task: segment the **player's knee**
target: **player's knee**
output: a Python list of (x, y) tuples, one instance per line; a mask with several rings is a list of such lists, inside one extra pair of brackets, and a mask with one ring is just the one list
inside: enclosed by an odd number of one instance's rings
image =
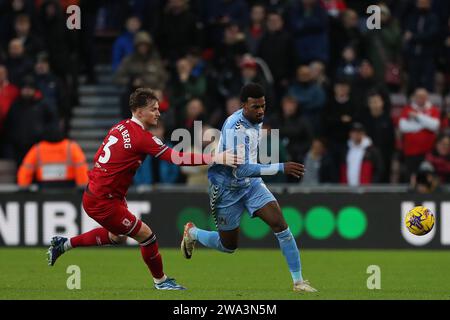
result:
[(148, 225), (142, 222), (140, 229), (133, 237), (136, 241), (141, 242), (147, 239), (151, 236), (153, 232), (152, 231)]
[(283, 220), (285, 219), (281, 219), (278, 221), (274, 222), (271, 226), (273, 232), (278, 233), (283, 231), (287, 229), (288, 227), (287, 223)]
[(117, 235), (115, 235), (111, 233), (109, 233), (109, 237), (112, 243), (116, 245), (123, 244), (126, 242), (127, 238), (127, 236)]
[(230, 254), (235, 252), (235, 251), (238, 247), (238, 245), (234, 243), (233, 244), (229, 243), (224, 244), (221, 240), (220, 242), (220, 246), (223, 252), (230, 253)]

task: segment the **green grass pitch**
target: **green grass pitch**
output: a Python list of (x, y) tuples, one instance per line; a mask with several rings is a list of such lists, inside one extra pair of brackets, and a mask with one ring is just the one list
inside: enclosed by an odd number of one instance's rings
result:
[[(223, 254), (204, 249), (196, 249), (192, 260), (185, 260), (177, 249), (161, 249), (165, 267), (165, 272), (187, 287), (187, 291), (158, 291), (152, 288), (150, 275), (140, 256), (139, 248), (105, 248), (75, 249), (62, 256), (54, 267), (47, 266), (45, 259), (46, 248), (2, 248), (0, 252), (0, 299), (204, 299), (267, 299), (271, 300), (286, 299), (450, 299), (450, 255), (448, 251), (398, 250), (301, 250), (304, 276), (321, 292), (314, 294), (300, 294), (292, 291), (291, 279), (280, 250), (266, 250), (240, 249), (233, 255)], [(368, 290), (366, 283), (369, 276), (366, 272), (369, 265), (378, 265), (381, 269), (381, 290)], [(66, 272), (68, 265), (78, 265), (81, 270), (81, 290), (69, 290), (66, 286), (67, 278), (71, 275)]]

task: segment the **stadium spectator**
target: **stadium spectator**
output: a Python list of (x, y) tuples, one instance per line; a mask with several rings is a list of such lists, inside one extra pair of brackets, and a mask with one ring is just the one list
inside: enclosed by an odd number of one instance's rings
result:
[(326, 9), (329, 16), (333, 17), (337, 17), (343, 12), (347, 9), (347, 4), (346, 6), (345, 0), (319, 0), (321, 1), (321, 5)]
[(311, 72), (311, 74), (312, 80), (326, 90), (329, 88), (330, 83), (326, 73), (326, 67), (324, 63), (320, 61), (312, 61), (309, 65)]
[(252, 55), (256, 55), (261, 41), (262, 36), (264, 35), (265, 29), (266, 10), (264, 5), (256, 3), (252, 6), (250, 10), (250, 24), (246, 30), (245, 29), (245, 34), (247, 46), (249, 51)]
[(56, 110), (48, 105), (42, 98), (41, 92), (37, 90), (35, 80), (32, 75), (26, 75), (22, 82), (20, 97), (15, 100), (10, 109), (5, 124), (5, 135), (11, 155), (19, 166), (24, 156), (33, 145), (41, 140), (45, 129), (46, 128), (58, 125), (58, 115)]
[[(82, 13), (81, 16), (81, 23), (82, 27), (79, 34), (79, 44), (78, 49), (80, 64), (83, 68), (79, 71), (87, 76), (86, 83), (91, 84), (97, 84), (97, 79), (95, 71), (96, 58), (95, 49), (95, 39), (97, 20), (98, 16), (102, 17), (102, 11), (99, 15), (100, 8), (103, 2), (99, 1), (85, 0), (80, 0), (79, 6)], [(59, 9), (56, 5), (54, 11), (58, 12), (57, 16), (59, 21)], [(99, 29), (103, 28), (102, 23), (98, 24)], [(67, 31), (67, 28), (63, 29)]]
[(434, 60), (437, 48), (436, 43), (439, 24), (439, 20), (437, 15), (431, 11), (431, 0), (416, 0), (416, 10), (408, 16), (405, 32), (403, 36), (405, 52), (409, 77), (408, 87), (410, 93), (420, 86), (430, 91), (434, 91), (434, 80), (435, 64)]
[[(263, 69), (265, 66), (260, 65), (261, 62), (249, 54), (245, 54), (240, 61), (239, 66), (239, 73), (234, 75), (234, 79), (228, 83), (227, 91), (232, 95), (238, 95), (242, 86), (248, 83), (254, 82), (262, 85), (265, 90), (266, 94), (265, 96), (267, 105), (272, 105), (274, 98), (274, 94), (273, 90), (272, 83), (267, 79)], [(268, 108), (266, 113), (270, 113), (274, 110), (272, 108)]]
[[(181, 166), (181, 172), (186, 178), (186, 185), (191, 186), (208, 186), (208, 166), (199, 166), (195, 167)], [(193, 138), (194, 142), (189, 152), (202, 152), (208, 148), (212, 150), (216, 149), (218, 145), (218, 140), (210, 139), (208, 130), (213, 128), (203, 122), (201, 127), (202, 131), (202, 135), (194, 135)]]
[(207, 35), (208, 39), (208, 45), (217, 46), (223, 38), (224, 32), (226, 33), (226, 27), (230, 25), (235, 25), (242, 31), (248, 24), (249, 19), (248, 6), (245, 0), (211, 0), (203, 2), (203, 21), (206, 27), (209, 31)]
[(191, 73), (192, 75), (197, 77), (203, 75), (201, 76), (206, 76), (207, 66), (206, 62), (202, 56), (201, 48), (199, 47), (191, 47), (188, 51), (186, 57), (190, 62), (192, 66), (192, 70)]
[(31, 58), (25, 55), (25, 49), (21, 40), (14, 37), (9, 43), (8, 50), (8, 57), (5, 63), (8, 70), (9, 78), (10, 82), (16, 85), (20, 85), (20, 83), (25, 75), (31, 73), (33, 70), (33, 62)]
[(434, 149), (426, 155), (425, 160), (432, 165), (436, 173), (439, 177), (442, 184), (446, 184), (450, 183), (450, 136), (446, 135), (441, 135), (437, 140)]
[(368, 111), (367, 98), (370, 93), (375, 91), (382, 95), (385, 105), (386, 112), (390, 112), (391, 107), (390, 102), (389, 92), (385, 85), (381, 82), (377, 80), (373, 66), (368, 60), (363, 60), (360, 65), (358, 75), (355, 81), (352, 85), (352, 96), (356, 110), (355, 109), (356, 116), (360, 116)]
[[(45, 0), (42, 4), (39, 10), (39, 20), (45, 47), (49, 55), (49, 58), (51, 69), (57, 76), (63, 79), (72, 71), (71, 68), (75, 68), (74, 63), (74, 58), (71, 54), (70, 48), (72, 37), (66, 26), (66, 18), (58, 1)], [(88, 12), (83, 11), (82, 20)], [(84, 23), (82, 31), (87, 27)]]
[(293, 1), (287, 12), (289, 29), (293, 33), (296, 56), (299, 64), (307, 64), (314, 60), (319, 60), (328, 63), (329, 57), (328, 20), (327, 13), (324, 8), (322, 8), (318, 0), (301, 0), (297, 1)]
[(445, 73), (446, 82), (447, 88), (446, 87), (447, 92), (450, 92), (450, 18), (449, 16), (447, 23), (446, 31), (443, 35), (443, 43), (441, 49), (441, 62), (443, 65), (443, 69)]
[(179, 123), (178, 127), (185, 128), (189, 130), (192, 136), (194, 133), (194, 121), (205, 121), (207, 117), (207, 114), (205, 106), (202, 100), (195, 97), (188, 101), (183, 111), (179, 115)]
[[(166, 184), (175, 183), (179, 178), (180, 170), (178, 166), (173, 164), (148, 155), (145, 159), (142, 164), (137, 171), (134, 177), (134, 184), (137, 186), (148, 185), (157, 184), (155, 183)], [(162, 122), (158, 122), (158, 124), (150, 129), (150, 132), (155, 136), (162, 141), (164, 142), (166, 133), (165, 130), (165, 126)], [(165, 144), (170, 147), (173, 147), (169, 140)]]
[(296, 81), (289, 86), (288, 95), (293, 96), (301, 107), (302, 117), (304, 117), (310, 122), (314, 129), (315, 134), (319, 134), (321, 129), (320, 116), (323, 108), (324, 108), (326, 101), (326, 95), (324, 90), (320, 85), (313, 81), (310, 67), (306, 65), (302, 65), (297, 68)]
[(429, 194), (441, 191), (440, 182), (432, 165), (427, 162), (423, 162), (420, 166), (417, 172), (412, 175), (410, 181), (411, 191), (421, 194)]
[(43, 43), (40, 37), (39, 37), (34, 33), (32, 33), (31, 24), (31, 18), (27, 15), (22, 14), (17, 16), (15, 22), (14, 27), (15, 31), (14, 38), (20, 39), (24, 46), (26, 55), (32, 57), (38, 53), (43, 50)]
[(440, 110), (430, 102), (428, 96), (427, 89), (419, 88), (415, 92), (412, 104), (404, 107), (401, 113), (399, 124), (399, 129), (402, 135), (402, 148), (406, 169), (407, 179), (418, 170), (420, 164), (424, 159), (426, 154), (432, 150), (440, 124)]
[(298, 103), (294, 97), (290, 96), (286, 96), (282, 99), (281, 106), (281, 112), (278, 112), (271, 116), (268, 121), (271, 127), (279, 130), (280, 138), (282, 143), (287, 149), (289, 157), (289, 161), (298, 161), (304, 157), (311, 143), (313, 135), (313, 129), (308, 121), (301, 115)]
[(58, 110), (58, 114), (64, 118), (65, 122), (65, 128), (66, 130), (69, 122), (70, 114), (69, 102), (67, 98), (67, 92), (65, 89), (64, 83), (51, 72), (48, 56), (46, 53), (42, 52), (37, 56), (37, 60), (34, 67), (35, 73), (36, 87), (42, 94), (48, 105), (53, 109)]
[(352, 186), (357, 186), (380, 182), (383, 172), (383, 168), (382, 159), (378, 149), (372, 144), (372, 140), (366, 135), (364, 126), (358, 122), (353, 122), (347, 147), (342, 154), (340, 169), (340, 182)]
[(347, 9), (342, 13), (338, 19), (331, 19), (330, 22), (331, 25), (329, 33), (330, 37), (330, 66), (332, 70), (334, 70), (342, 54), (342, 51), (347, 47), (352, 47), (355, 51), (355, 55), (358, 57), (364, 56), (365, 52), (364, 47), (364, 39), (359, 27), (359, 18), (357, 13), (351, 9)]
[(157, 37), (162, 56), (169, 61), (173, 62), (186, 55), (191, 47), (201, 45), (203, 40), (202, 37), (202, 30), (201, 25), (197, 23), (197, 18), (189, 7), (189, 1), (185, 0), (168, 0), (159, 25), (158, 37)]
[(32, 18), (36, 17), (35, 16), (35, 7), (34, 0), (17, 0), (13, 1), (0, 1), (0, 43), (7, 43), (13, 37), (14, 31), (14, 23), (16, 19), (19, 15), (26, 15)]
[(142, 24), (142, 29), (148, 32), (153, 35), (156, 35), (159, 27), (164, 3), (160, 0), (133, 0), (132, 2), (128, 2), (130, 15), (138, 17)]
[(85, 156), (82, 149), (75, 141), (65, 138), (61, 131), (57, 128), (48, 127), (43, 134), (43, 140), (32, 146), (27, 153), (20, 166), (17, 175), (17, 183), (22, 188), (28, 188), (33, 182), (37, 183), (40, 188), (56, 188), (77, 187), (81, 188), (85, 187), (88, 181), (88, 167)]
[(400, 65), (401, 41), (402, 41), (401, 28), (396, 18), (392, 16), (389, 8), (385, 5), (381, 4), (381, 22), (382, 28), (379, 30), (369, 30), (367, 34), (366, 49), (367, 47), (367, 56), (374, 66), (375, 76), (379, 81), (385, 81), (393, 90), (398, 90), (402, 82)]
[(274, 84), (275, 94), (278, 99), (284, 95), (289, 84), (289, 80), (293, 74), (292, 70), (295, 62), (295, 56), (292, 37), (288, 32), (284, 30), (284, 21), (282, 15), (276, 12), (269, 12), (267, 18), (267, 23), (266, 30), (260, 41), (257, 55), (265, 61), (270, 69), (274, 80)]
[(164, 89), (168, 78), (168, 76), (163, 64), (151, 37), (147, 32), (141, 31), (136, 34), (134, 38), (135, 52), (134, 52), (123, 59), (118, 68), (115, 75), (115, 80), (117, 84), (124, 85), (128, 85), (131, 81), (135, 87), (147, 87), (160, 89)]
[(125, 27), (126, 29), (114, 42), (112, 50), (112, 70), (116, 71), (122, 60), (127, 56), (134, 52), (134, 37), (141, 28), (141, 23), (140, 19), (136, 16), (131, 16), (127, 18)]
[(333, 93), (333, 97), (324, 110), (323, 119), (322, 121), (324, 126), (324, 134), (330, 143), (330, 152), (337, 163), (339, 160), (340, 152), (346, 146), (352, 122), (354, 121), (355, 113), (355, 108), (351, 96), (351, 87), (348, 82), (340, 80), (334, 84)]
[(8, 71), (5, 65), (0, 64), (0, 140), (3, 135), (3, 124), (5, 120), (11, 106), (14, 101), (19, 95), (19, 89), (15, 85), (10, 83), (8, 77)]
[(342, 57), (337, 67), (336, 74), (335, 78), (340, 79), (345, 79), (351, 83), (355, 82), (355, 81), (358, 76), (360, 62), (353, 47), (349, 46), (344, 48), (342, 52)]
[(208, 122), (212, 127), (216, 128), (221, 129), (226, 119), (235, 112), (240, 109), (241, 102), (238, 96), (231, 96), (226, 99), (225, 106), (225, 108), (218, 108), (214, 110), (212, 110), (212, 113), (210, 118)]
[(176, 65), (176, 73), (171, 78), (168, 88), (170, 104), (174, 108), (175, 112), (180, 112), (185, 106), (188, 101), (194, 97), (204, 96), (206, 94), (207, 86), (207, 79), (202, 74), (196, 75), (192, 74), (193, 66), (191, 60), (184, 57), (177, 60)]
[(332, 157), (327, 150), (326, 143), (323, 139), (319, 138), (315, 138), (312, 142), (311, 147), (308, 151), (302, 162), (305, 167), (305, 173), (301, 181), (302, 185), (318, 185), (322, 183), (335, 183), (339, 181), (338, 176), (336, 168), (335, 162)]
[[(265, 146), (272, 146), (274, 142), (278, 145), (278, 159), (271, 160), (272, 163), (277, 161), (282, 162), (287, 162), (289, 157), (288, 152), (284, 143), (283, 144), (280, 138), (278, 141), (272, 141), (277, 136), (272, 134), (272, 129), (278, 130), (280, 128), (273, 128), (269, 122), (263, 122), (262, 126), (261, 141), (266, 141)], [(274, 175), (268, 175), (261, 177), (265, 183), (285, 183), (290, 179), (281, 173), (278, 173)], [(277, 150), (277, 148), (266, 148), (262, 147), (260, 150), (260, 155), (259, 159), (261, 163), (261, 153), (269, 159), (273, 159), (272, 157), (272, 153)], [(296, 182), (298, 182), (298, 179), (292, 179)], [(261, 145), (264, 146), (264, 143)]]
[(391, 164), (395, 148), (395, 135), (394, 126), (390, 116), (385, 110), (383, 97), (375, 92), (369, 95), (368, 102), (369, 110), (362, 116), (361, 123), (365, 126), (368, 135), (371, 139), (375, 147), (377, 147), (381, 154), (383, 161), (383, 174), (380, 180), (383, 183), (389, 183), (390, 181)]
[(248, 50), (245, 41), (245, 36), (237, 24), (231, 23), (225, 26), (223, 41), (216, 47), (214, 54), (214, 59), (213, 63), (218, 73), (231, 73), (236, 70), (237, 65), (236, 61), (238, 56), (239, 57), (245, 54)]

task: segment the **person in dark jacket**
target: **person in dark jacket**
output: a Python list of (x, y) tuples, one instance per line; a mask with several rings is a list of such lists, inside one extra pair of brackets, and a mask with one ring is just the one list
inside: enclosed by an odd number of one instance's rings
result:
[(65, 119), (64, 132), (68, 127), (68, 123), (70, 119), (71, 113), (69, 99), (68, 101), (67, 89), (63, 82), (58, 77), (54, 75), (50, 67), (48, 55), (44, 52), (42, 52), (37, 56), (37, 60), (34, 67), (35, 73), (36, 87), (42, 94), (47, 103), (52, 109), (58, 110), (58, 114)]
[(32, 57), (34, 56), (44, 49), (42, 39), (34, 33), (32, 32), (31, 23), (31, 19), (28, 15), (21, 14), (16, 17), (14, 25), (15, 32), (13, 37), (21, 40), (24, 46), (26, 55)]
[(369, 93), (375, 91), (381, 94), (385, 103), (385, 110), (389, 113), (391, 108), (389, 96), (389, 92), (384, 84), (376, 78), (374, 68), (370, 61), (366, 60), (363, 60), (360, 65), (358, 75), (352, 85), (352, 98), (354, 102), (355, 108), (355, 112), (356, 116), (360, 116), (365, 113), (368, 109), (367, 100)]
[(285, 94), (290, 79), (293, 75), (293, 69), (295, 62), (295, 57), (292, 37), (288, 32), (283, 29), (284, 25), (284, 21), (280, 13), (272, 12), (267, 15), (267, 29), (260, 41), (257, 55), (266, 62), (272, 74), (274, 81), (275, 96), (279, 99)]
[(373, 145), (379, 149), (383, 162), (384, 172), (380, 182), (386, 183), (390, 183), (390, 175), (392, 158), (395, 150), (395, 132), (393, 123), (389, 114), (385, 111), (384, 106), (385, 104), (383, 98), (380, 94), (374, 92), (369, 95), (368, 99), (369, 111), (362, 117), (361, 122), (366, 128), (368, 136), (372, 139)]
[(320, 118), (326, 103), (326, 94), (324, 88), (315, 81), (312, 77), (311, 67), (304, 65), (300, 65), (297, 69), (296, 81), (291, 84), (288, 89), (288, 95), (293, 96), (299, 104), (302, 110), (302, 116), (310, 122), (316, 135), (321, 132), (322, 126)]
[(300, 116), (299, 106), (296, 100), (290, 96), (286, 96), (282, 99), (281, 108), (281, 112), (274, 114), (268, 121), (271, 127), (275, 129), (279, 129), (280, 139), (282, 143), (286, 148), (288, 152), (290, 160), (288, 161), (298, 161), (304, 157), (310, 146), (313, 135), (311, 126), (304, 118)]
[(325, 140), (321, 138), (315, 138), (312, 142), (310, 150), (307, 153), (302, 162), (305, 167), (305, 173), (301, 181), (302, 185), (317, 185), (323, 183), (334, 183), (338, 182), (338, 178), (336, 162), (332, 158), (327, 149), (327, 145)]
[[(63, 79), (64, 79), (69, 72), (72, 71), (70, 46), (71, 36), (66, 26), (66, 22), (64, 14), (60, 4), (57, 1), (45, 0), (42, 4), (39, 11), (40, 24), (42, 31), (42, 35), (44, 40), (44, 44), (49, 55), (49, 59), (51, 68), (56, 75)], [(82, 18), (87, 14), (83, 11)], [(82, 28), (83, 31), (86, 28)]]
[(160, 49), (163, 57), (172, 62), (182, 57), (187, 54), (190, 47), (202, 45), (202, 30), (198, 27), (197, 18), (189, 9), (189, 2), (186, 0), (169, 0), (161, 17), (160, 26), (157, 38)]
[(326, 63), (329, 59), (328, 18), (327, 12), (320, 4), (319, 0), (302, 0), (300, 1), (293, 1), (287, 12), (288, 16), (289, 28), (293, 34), (296, 54), (300, 64), (307, 64), (315, 60), (319, 60)]
[(28, 150), (36, 143), (40, 141), (45, 130), (45, 128), (58, 125), (58, 114), (56, 110), (44, 102), (41, 92), (37, 90), (35, 80), (31, 74), (24, 77), (21, 89), (21, 95), (13, 104), (10, 109), (5, 124), (5, 133), (7, 137), (7, 141), (15, 161), (19, 165)]
[(403, 36), (404, 40), (404, 47), (408, 66), (409, 78), (409, 93), (418, 87), (423, 87), (430, 91), (434, 91), (434, 78), (435, 66), (434, 59), (436, 52), (436, 42), (439, 29), (439, 20), (437, 15), (431, 11), (431, 0), (417, 0), (416, 5), (416, 10), (407, 18), (406, 31)]
[(425, 160), (432, 165), (442, 184), (446, 184), (450, 183), (450, 135), (443, 135), (439, 136), (436, 142), (434, 149), (426, 155)]
[(236, 24), (242, 31), (247, 25), (249, 20), (248, 7), (247, 1), (243, 0), (211, 0), (207, 1), (202, 1), (202, 13), (203, 11), (202, 19), (208, 33), (207, 35), (209, 44), (216, 47), (223, 39), (224, 31), (229, 24)]
[(347, 143), (348, 137), (352, 122), (354, 121), (355, 113), (355, 108), (351, 96), (351, 87), (349, 83), (343, 80), (340, 80), (335, 83), (333, 90), (333, 96), (330, 102), (324, 110), (323, 116), (324, 134), (330, 142), (330, 152), (336, 162), (339, 161), (340, 150), (344, 148)]
[(250, 12), (250, 25), (246, 28), (245, 33), (247, 45), (250, 54), (256, 55), (261, 39), (265, 31), (266, 9), (264, 5), (260, 3), (256, 3), (251, 7)]
[(25, 54), (25, 49), (21, 40), (14, 37), (9, 43), (8, 48), (8, 57), (5, 63), (8, 70), (10, 82), (15, 85), (20, 85), (22, 80), (25, 75), (31, 73), (33, 70), (33, 63), (32, 59)]

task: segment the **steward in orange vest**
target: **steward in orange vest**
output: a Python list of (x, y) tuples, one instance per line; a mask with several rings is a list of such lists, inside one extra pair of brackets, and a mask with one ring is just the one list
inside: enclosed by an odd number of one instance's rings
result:
[(17, 182), (20, 187), (29, 187), (34, 181), (41, 187), (82, 187), (86, 185), (88, 181), (87, 170), (88, 172), (88, 166), (86, 162), (85, 156), (80, 146), (74, 141), (64, 138), (60, 132), (56, 131), (46, 135), (46, 139), (34, 145), (27, 153), (17, 173)]

